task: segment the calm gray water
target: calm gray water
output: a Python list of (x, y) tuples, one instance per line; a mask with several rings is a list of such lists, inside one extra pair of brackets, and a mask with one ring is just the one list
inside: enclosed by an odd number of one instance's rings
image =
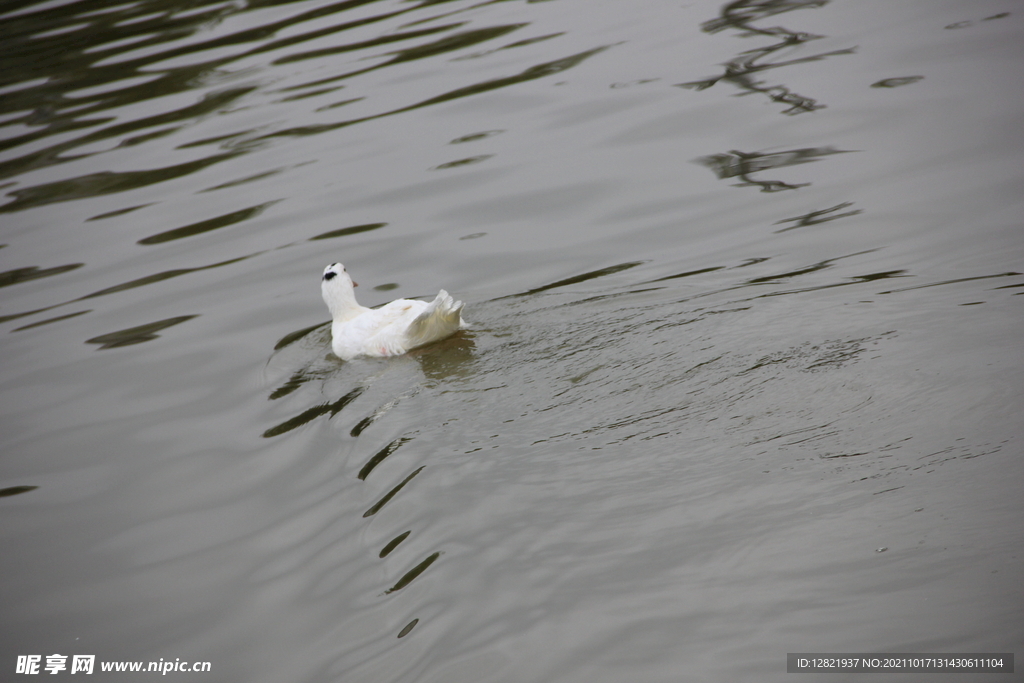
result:
[[(0, 666), (6, 680), (20, 655), (95, 655), (95, 681), (136, 679), (99, 670), (101, 661), (211, 662), (209, 673), (167, 673), (167, 680), (246, 682), (580, 683), (811, 680), (786, 671), (786, 652), (1013, 652), (1024, 657), (1024, 448), (1020, 413), (1024, 392), (1024, 132), (1024, 8), (1013, 0), (505, 1), (499, 0), (7, 1), (0, 15), (0, 407), (3, 612)], [(345, 262), (366, 306), (446, 290), (465, 301), (470, 330), (402, 358), (341, 362), (331, 355), (319, 274), (332, 261)]]

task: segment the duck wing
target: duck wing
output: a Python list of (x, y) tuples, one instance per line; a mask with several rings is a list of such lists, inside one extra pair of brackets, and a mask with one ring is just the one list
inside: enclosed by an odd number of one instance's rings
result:
[(405, 330), (405, 348), (410, 349), (427, 344), (454, 334), (463, 324), (460, 313), (464, 305), (462, 301), (456, 301), (442, 288), (434, 300), (427, 305), (411, 322)]

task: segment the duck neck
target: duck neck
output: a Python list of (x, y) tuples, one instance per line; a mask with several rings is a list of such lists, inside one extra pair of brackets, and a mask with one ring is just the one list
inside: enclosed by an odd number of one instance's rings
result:
[(323, 295), (324, 300), (332, 315), (334, 321), (345, 321), (355, 317), (368, 309), (358, 304), (355, 298), (354, 292), (350, 289), (332, 288), (324, 288)]

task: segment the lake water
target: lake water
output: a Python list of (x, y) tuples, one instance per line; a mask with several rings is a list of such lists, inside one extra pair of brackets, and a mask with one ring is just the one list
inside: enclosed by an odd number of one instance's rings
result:
[[(786, 672), (787, 652), (1024, 652), (1024, 343), (1024, 7), (1012, 0), (506, 1), (500, 0), (8, 1), (0, 15), (0, 369), (3, 621), (0, 667), (10, 674), (19, 656), (96, 655), (94, 680), (128, 680), (130, 674), (101, 672), (102, 661), (210, 662), (209, 673), (169, 672), (167, 680), (536, 683), (810, 680)], [(466, 303), (467, 332), (400, 358), (336, 360), (318, 284), (324, 265), (344, 261), (366, 306), (447, 290)]]

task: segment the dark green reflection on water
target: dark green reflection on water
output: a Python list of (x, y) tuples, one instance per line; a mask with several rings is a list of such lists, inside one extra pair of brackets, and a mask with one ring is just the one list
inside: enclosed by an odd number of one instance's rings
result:
[(645, 263), (648, 261), (635, 261), (615, 265), (563, 279), (561, 280), (534, 288), (521, 293), (508, 296), (526, 296), (561, 287), (576, 284), (590, 280), (615, 274), (635, 267)]
[(296, 127), (268, 134), (264, 138), (311, 135), (327, 132), (348, 126), (429, 106), (541, 78), (561, 72), (578, 65), (588, 58), (605, 50), (608, 46), (602, 46), (563, 58), (531, 67), (516, 75), (487, 81), (456, 89), (405, 107), (362, 118), (328, 124)]
[[(200, 267), (168, 270), (109, 287), (80, 297), (43, 308), (8, 315), (0, 317), (0, 322), (4, 322), (46, 311), (75, 302), (112, 294), (159, 282), (191, 273), (228, 265), (242, 261), (257, 255), (262, 252), (256, 253)], [(82, 311), (68, 316), (64, 316), (39, 323), (52, 322), (69, 317), (80, 315), (90, 311)], [(27, 329), (35, 325), (28, 325), (17, 329)]]
[(8, 286), (35, 279), (57, 275), (74, 270), (83, 266), (83, 263), (78, 263), (44, 269), (41, 269), (37, 266), (20, 268), (0, 273), (0, 287)]
[(282, 200), (274, 200), (269, 202), (232, 212), (215, 218), (209, 219), (164, 232), (139, 240), (137, 244), (146, 245), (156, 244), (200, 234), (238, 223), (260, 215), (266, 208)]
[(38, 486), (24, 485), (20, 486), (17, 486), (0, 489), (0, 497), (7, 497), (29, 492), (38, 489)]
[(363, 514), (363, 518), (373, 516), (378, 512), (407, 484), (423, 470), (426, 466), (422, 466), (415, 470)]
[(154, 340), (160, 336), (156, 333), (199, 316), (195, 315), (185, 315), (158, 321), (101, 335), (87, 340), (86, 343), (93, 344), (98, 344), (100, 349), (109, 349), (138, 344)]
[(97, 196), (130, 190), (161, 182), (190, 174), (227, 159), (234, 157), (238, 153), (226, 153), (172, 166), (150, 170), (121, 172), (105, 171), (69, 179), (34, 186), (7, 193), (16, 199), (0, 207), (0, 213), (10, 213), (47, 204)]
[(404, 444), (410, 441), (412, 437), (402, 437), (391, 442), (386, 446), (375, 454), (363, 467), (357, 476), (358, 479), (365, 480), (371, 471)]
[(391, 588), (384, 592), (386, 595), (402, 589), (410, 583), (431, 565), (435, 561), (439, 558), (441, 552), (435, 552), (407, 573)]
[[(290, 2), (226, 3), (214, 0), (183, 4), (172, 0), (157, 0), (113, 6), (103, 0), (82, 0), (53, 7), (31, 2), (7, 3), (0, 13), (0, 37), (5, 44), (0, 63), (0, 133), (9, 126), (13, 135), (0, 135), (0, 151), (9, 151), (8, 159), (0, 163), (0, 179), (105, 153), (114, 149), (145, 145), (179, 132), (209, 116), (240, 109), (239, 101), (261, 90), (257, 85), (236, 86), (210, 91), (209, 84), (233, 75), (226, 65), (262, 53), (286, 50), (439, 4), (438, 0), (388, 5), (388, 11), (367, 15), (365, 8), (378, 0), (349, 0), (296, 11), (258, 26), (243, 20), (235, 32), (209, 30), (237, 15)], [(259, 148), (259, 141), (278, 136), (313, 134), (494, 90), (559, 73), (606, 49), (602, 46), (527, 68), (520, 73), (457, 88), (413, 104), (351, 120), (266, 133), (253, 140), (253, 127), (176, 145), (175, 151), (215, 143), (219, 149), (204, 158), (190, 158), (149, 168), (126, 170), (103, 170), (12, 189), (0, 213), (16, 212), (48, 204), (128, 191), (184, 176)], [(496, 40), (529, 24), (517, 23), (461, 29), (468, 21), (411, 29), (414, 21), (397, 32), (382, 31), (381, 36), (283, 55), (254, 70), (266, 71), (277, 65), (363, 50), (430, 37), (429, 41), (406, 46), (383, 55), (389, 58), (368, 68), (322, 77), (284, 90), (305, 89), (398, 64), (437, 57)], [(151, 100), (175, 101), (173, 96), (203, 89), (197, 102), (166, 110), (158, 103), (147, 109), (136, 106)], [(219, 227), (231, 214), (179, 229), (181, 236)], [(489, 50), (512, 48), (557, 36), (553, 34), (525, 39)], [(176, 238), (180, 233), (172, 231), (145, 239), (148, 244)], [(102, 150), (75, 150), (106, 141), (112, 142)], [(244, 180), (265, 178), (276, 171), (263, 171)], [(137, 207), (129, 207), (95, 217), (111, 217)], [(346, 11), (361, 10), (357, 19), (347, 19)], [(357, 96), (335, 105), (365, 100)]]
[(411, 530), (407, 530), (393, 539), (386, 545), (381, 550), (379, 554), (380, 559), (388, 555), (411, 534)]
[(311, 241), (330, 239), (365, 232), (382, 228), (389, 224), (382, 222), (380, 223), (375, 223), (359, 225), (342, 228), (317, 235), (308, 239)]
[(303, 425), (315, 419), (320, 416), (329, 413), (332, 418), (345, 407), (363, 393), (366, 388), (360, 386), (352, 390), (336, 401), (315, 406), (304, 411), (298, 415), (277, 425), (265, 431), (262, 436), (267, 439), (286, 433)]

